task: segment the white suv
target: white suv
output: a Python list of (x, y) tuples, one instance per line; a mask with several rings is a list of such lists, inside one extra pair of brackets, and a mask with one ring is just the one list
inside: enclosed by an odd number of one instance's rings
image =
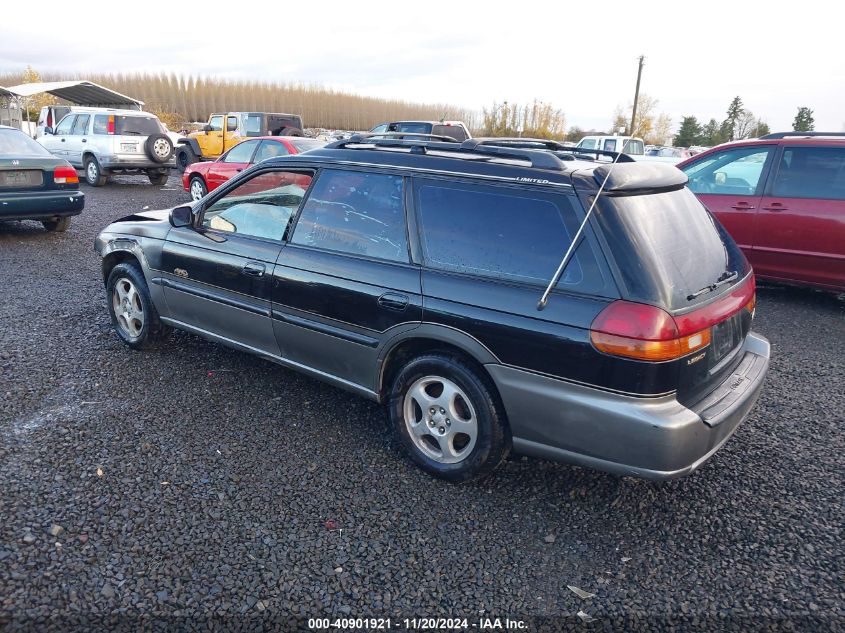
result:
[(44, 135), (36, 140), (54, 155), (65, 159), (78, 169), (84, 169), (86, 182), (94, 187), (106, 184), (109, 174), (145, 172), (154, 185), (164, 185), (174, 164), (173, 158), (174, 146), (163, 125), (155, 115), (142, 111), (101, 108), (76, 108), (64, 117), (55, 128), (46, 127)]

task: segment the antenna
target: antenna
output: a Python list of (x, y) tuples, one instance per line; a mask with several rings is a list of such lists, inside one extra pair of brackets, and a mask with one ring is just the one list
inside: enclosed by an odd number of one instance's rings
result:
[(556, 285), (580, 242), (583, 233), (599, 198), (601, 195), (612, 171), (622, 153), (620, 151), (616, 156), (608, 169), (603, 181), (586, 214), (554, 275), (550, 281), (539, 301), (537, 307), (537, 311), (542, 311), (546, 307), (551, 290)]

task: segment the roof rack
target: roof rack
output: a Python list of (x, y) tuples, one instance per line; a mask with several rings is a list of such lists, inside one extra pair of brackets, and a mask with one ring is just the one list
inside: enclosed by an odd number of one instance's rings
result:
[(431, 140), (457, 143), (458, 142), (455, 138), (448, 136), (422, 133), (400, 132), (384, 132), (382, 133), (372, 133), (353, 135), (353, 136), (358, 136), (365, 137), (369, 139), (376, 138), (389, 138), (400, 139), (409, 138), (415, 140)]
[(806, 132), (796, 131), (786, 132), (772, 133), (759, 137), (759, 139), (780, 139), (794, 137), (845, 137), (845, 132), (824, 132), (808, 131)]
[[(532, 168), (562, 171), (563, 165), (560, 159), (550, 151), (537, 148), (523, 148), (485, 144), (476, 139), (469, 139), (460, 143), (449, 137), (449, 141), (429, 140), (434, 135), (399, 133), (399, 138), (394, 137), (384, 138), (385, 134), (358, 134), (346, 139), (325, 145), (325, 149), (353, 149), (353, 145), (361, 145), (381, 147), (405, 147), (415, 154), (425, 154), (431, 151), (479, 155), (489, 158), (498, 158), (522, 160), (530, 162)], [(418, 140), (401, 137), (416, 136), (427, 137)]]
[(574, 160), (584, 156), (594, 156), (594, 160), (598, 160), (599, 156), (606, 156), (618, 162), (636, 162), (633, 158), (627, 154), (608, 150), (578, 148), (564, 145), (557, 141), (549, 139), (514, 137), (492, 137), (472, 139), (483, 145), (551, 151), (561, 160)]

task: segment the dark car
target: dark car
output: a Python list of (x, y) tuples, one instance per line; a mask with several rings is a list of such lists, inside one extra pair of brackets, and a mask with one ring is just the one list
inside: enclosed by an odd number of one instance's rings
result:
[(715, 147), (677, 165), (689, 178), (689, 187), (719, 219), (742, 249), (760, 277), (786, 283), (808, 285), (837, 292), (845, 291), (845, 133), (773, 133), (758, 139), (732, 143)]
[[(759, 395), (769, 362), (769, 342), (750, 331), (755, 307), (754, 275), (741, 251), (685, 185), (686, 177), (671, 165), (593, 162), (540, 149), (495, 146), (476, 140), (461, 143), (359, 136), (304, 154), (273, 159), (256, 164), (193, 205), (131, 215), (106, 227), (96, 240), (115, 331), (128, 346), (139, 349), (155, 345), (168, 326), (182, 329), (301, 371), (384, 404), (399, 440), (417, 465), (454, 482), (489, 473), (512, 451), (590, 466), (615, 473), (661, 479), (683, 476), (700, 466), (733, 434)], [(569, 245), (577, 245), (567, 266), (556, 274)]]
[(69, 227), (71, 216), (78, 215), (84, 207), (84, 194), (79, 191), (79, 181), (76, 171), (66, 160), (55, 157), (38, 143), (19, 130), (0, 125), (0, 220), (39, 220), (48, 231), (65, 231)]
[(452, 138), (460, 142), (471, 138), (470, 130), (462, 121), (444, 121), (401, 121), (382, 123), (369, 131), (376, 134), (399, 134), (404, 133), (411, 134), (432, 135)]
[(292, 136), (288, 137), (266, 136), (243, 141), (235, 146), (215, 161), (207, 161), (190, 164), (182, 175), (183, 187), (190, 195), (195, 202), (251, 165), (273, 157), (297, 154), (324, 146), (325, 142), (310, 138)]

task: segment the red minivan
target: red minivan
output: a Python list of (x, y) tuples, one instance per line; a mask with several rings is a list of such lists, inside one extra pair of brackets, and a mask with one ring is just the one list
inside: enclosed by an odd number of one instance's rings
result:
[(326, 142), (304, 137), (278, 137), (268, 136), (251, 138), (241, 142), (214, 161), (202, 161), (189, 165), (182, 175), (183, 187), (191, 196), (192, 200), (197, 201), (251, 165), (278, 156), (298, 154), (324, 146)]
[(809, 133), (773, 133), (758, 139), (725, 144), (706, 151), (677, 165), (689, 178), (689, 187), (721, 222), (742, 249), (759, 277), (789, 283), (802, 284), (840, 292), (845, 290), (845, 134)]

